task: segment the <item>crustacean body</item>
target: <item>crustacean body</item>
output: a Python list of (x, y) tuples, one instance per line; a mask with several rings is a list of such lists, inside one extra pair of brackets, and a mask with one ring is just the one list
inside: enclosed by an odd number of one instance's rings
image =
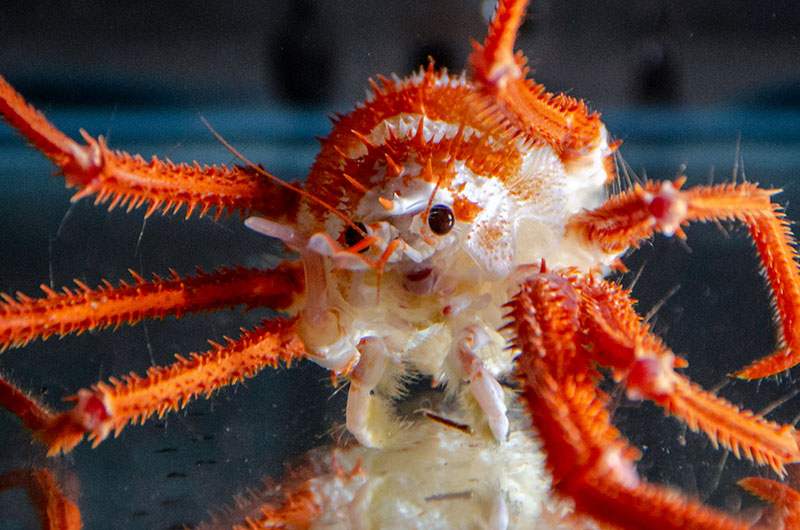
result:
[[(430, 65), (407, 78), (379, 78), (366, 101), (347, 115), (338, 115), (304, 184), (285, 184), (236, 153), (247, 167), (203, 167), (144, 159), (108, 149), (103, 138), (85, 137), (82, 145), (65, 136), (0, 79), (0, 111), (6, 120), (58, 167), (80, 198), (91, 196), (112, 208), (146, 206), (146, 213), (241, 211), (249, 228), (280, 241), (300, 257), (269, 270), (238, 267), (187, 277), (147, 280), (135, 274), (131, 283), (46, 291), (42, 299), (5, 295), (0, 310), (0, 345), (13, 348), (39, 338), (233, 306), (270, 307), (287, 313), (206, 352), (178, 358), (174, 363), (77, 391), (67, 412), (50, 413), (6, 380), (0, 380), (0, 400), (53, 454), (70, 450), (86, 436), (96, 444), (127, 425), (183, 406), (186, 402), (278, 364), (306, 358), (349, 380), (346, 425), (360, 445), (329, 454), (316, 455), (246, 520), (251, 527), (443, 527), (481, 525), (498, 528), (587, 524), (623, 528), (748, 528), (748, 524), (639, 478), (633, 464), (639, 455), (609, 421), (609, 397), (597, 386), (601, 366), (635, 399), (648, 399), (732, 452), (784, 474), (786, 465), (800, 460), (798, 432), (727, 403), (675, 371), (686, 365), (637, 316), (628, 292), (604, 277), (624, 253), (658, 232), (683, 237), (682, 226), (694, 221), (738, 220), (748, 226), (774, 296), (780, 328), (781, 350), (736, 374), (747, 379), (779, 373), (800, 362), (800, 338), (795, 328), (800, 310), (800, 285), (791, 232), (779, 207), (769, 200), (773, 192), (749, 183), (683, 189), (683, 180), (637, 184), (609, 197), (608, 188), (616, 179), (615, 147), (599, 117), (576, 98), (550, 94), (526, 76), (525, 59), (513, 48), (526, 1), (501, 0), (484, 43), (475, 45), (469, 74), (454, 75)], [(444, 384), (457, 406), (446, 415), (431, 413), (423, 424), (410, 426), (399, 420), (392, 406), (410, 373)], [(793, 525), (792, 490), (773, 480), (750, 478), (741, 486), (777, 505), (775, 524)], [(519, 388), (507, 389), (499, 381), (515, 379)]]

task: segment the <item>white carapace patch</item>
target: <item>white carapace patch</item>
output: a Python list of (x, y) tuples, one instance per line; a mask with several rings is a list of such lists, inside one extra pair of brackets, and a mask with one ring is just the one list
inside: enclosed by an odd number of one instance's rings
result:
[[(496, 380), (512, 371), (514, 354), (506, 348), (506, 338), (496, 332), (504, 324), (502, 306), (515, 294), (526, 273), (545, 260), (549, 268), (576, 267), (585, 271), (602, 271), (617, 257), (587, 247), (583, 241), (565, 231), (569, 217), (585, 208), (597, 208), (605, 199), (606, 171), (604, 161), (611, 151), (603, 128), (599, 142), (580, 157), (571, 157), (566, 165), (549, 146), (516, 141), (522, 158), (518, 175), (503, 180), (490, 175), (477, 175), (461, 160), (453, 160), (454, 178), (442, 187), (416, 176), (425, 170), (416, 161), (404, 164), (400, 177), (387, 178), (384, 168), (376, 167), (372, 186), (355, 205), (347, 205), (352, 222), (363, 224), (372, 244), (359, 253), (340, 248), (336, 241), (347, 227), (342, 219), (332, 214), (326, 217), (324, 233), (311, 235), (301, 254), (305, 262), (313, 255), (324, 262), (309, 288), (307, 306), (316, 308), (313, 313), (301, 311), (297, 330), (313, 361), (339, 374), (351, 374), (359, 384), (350, 385), (347, 426), (365, 446), (383, 446), (401, 430), (385, 401), (402, 393), (399, 381), (408, 371), (431, 377), (435, 382), (466, 383), (499, 441), (507, 435), (505, 392)], [(404, 112), (383, 121), (365, 136), (372, 145), (381, 146), (392, 136), (402, 139), (416, 136), (422, 119), (424, 141), (436, 143), (459, 133), (459, 126)], [(425, 215), (428, 204), (452, 208), (459, 200), (475, 203), (478, 214), (470, 221), (459, 221), (445, 234), (434, 234)], [(370, 355), (387, 356), (391, 362), (371, 360), (359, 367), (366, 345), (369, 341)], [(367, 153), (363, 144), (346, 154), (355, 159)], [(464, 138), (483, 133), (473, 129), (461, 128)], [(374, 263), (384, 264), (379, 275)]]
[[(565, 239), (565, 225), (569, 217), (585, 208), (590, 209), (599, 206), (606, 199), (605, 184), (608, 178), (603, 161), (611, 154), (606, 128), (601, 126), (600, 142), (582, 157), (574, 157), (566, 167), (549, 146), (532, 147), (523, 140), (517, 141), (517, 147), (524, 156), (518, 175), (505, 183), (491, 176), (476, 176), (461, 162), (456, 162), (456, 178), (451, 185), (451, 189), (459, 189), (459, 195), (477, 205), (480, 212), (468, 231), (465, 246), (474, 260), (494, 279), (506, 276), (519, 264), (540, 262), (543, 258), (552, 266), (578, 267), (585, 270), (608, 265), (616, 256), (605, 255), (583, 248), (581, 242)], [(402, 186), (402, 178), (387, 180), (383, 171), (377, 169), (373, 178), (374, 187), (367, 192), (354, 211), (353, 218), (366, 223), (382, 218), (422, 212), (431, 198), (436, 183), (415, 180), (410, 187)], [(366, 137), (373, 146), (382, 146), (392, 134), (397, 138), (409, 138), (415, 135), (422, 119), (424, 141), (435, 143), (455, 137), (459, 130), (459, 125), (423, 117), (419, 114), (401, 113), (377, 124)], [(453, 205), (454, 197), (448, 190), (438, 189), (433, 204)], [(342, 221), (336, 216), (331, 216), (326, 228), (330, 235), (345, 229)], [(402, 206), (389, 213), (379, 205), (378, 198), (391, 199)], [(367, 154), (366, 147), (360, 143), (347, 154), (352, 160)], [(417, 175), (424, 169), (413, 162), (404, 167), (403, 174)], [(538, 183), (536, 193), (522, 197), (513, 190), (526, 190), (532, 188), (532, 183)], [(465, 140), (482, 132), (463, 126), (462, 135)]]

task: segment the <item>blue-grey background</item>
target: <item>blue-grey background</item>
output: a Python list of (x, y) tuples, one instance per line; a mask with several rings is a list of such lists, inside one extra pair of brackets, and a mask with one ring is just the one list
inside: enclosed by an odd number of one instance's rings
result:
[[(409, 72), (429, 56), (457, 71), (465, 66), (470, 37), (482, 39), (486, 28), (480, 0), (404, 2), (305, 0), (281, 2), (118, 2), (75, 0), (67, 2), (7, 2), (0, 6), (0, 72), (68, 134), (77, 137), (79, 128), (108, 137), (112, 146), (141, 154), (212, 163), (231, 163), (232, 157), (201, 124), (201, 115), (247, 156), (285, 179), (303, 178), (317, 150), (315, 137), (329, 131), (328, 111), (347, 111), (361, 99), (369, 75)], [(620, 152), (637, 174), (666, 179), (684, 169), (693, 184), (731, 180), (736, 162), (748, 179), (786, 190), (779, 198), (795, 219), (800, 161), (800, 7), (787, 2), (711, 1), (621, 1), (612, 3), (536, 1), (519, 41), (541, 81), (554, 91), (568, 91), (602, 112), (610, 132), (625, 141)], [(13, 417), (0, 411), (0, 472), (19, 465), (52, 467), (81, 506), (86, 528), (177, 528), (193, 525), (266, 476), (279, 477), (287, 462), (341, 431), (344, 391), (334, 395), (325, 371), (306, 365), (259, 376), (144, 426), (132, 426), (94, 450), (86, 443), (65, 457), (47, 459)], [(0, 130), (0, 291), (37, 294), (40, 282), (60, 288), (76, 277), (93, 286), (103, 279), (128, 278), (128, 267), (144, 275), (239, 263), (252, 266), (273, 264), (277, 245), (242, 228), (238, 221), (154, 216), (144, 222), (142, 211), (109, 213), (86, 200), (70, 206), (69, 194), (48, 163), (4, 127)], [(742, 228), (713, 225), (690, 229), (687, 243), (658, 238), (627, 260), (633, 274), (643, 270), (635, 289), (643, 314), (677, 288), (653, 319), (654, 326), (690, 363), (689, 374), (709, 389), (725, 380), (725, 374), (770, 351), (773, 341), (768, 298), (750, 245)], [(169, 362), (173, 354), (206, 350), (206, 340), (238, 335), (239, 326), (251, 327), (268, 313), (254, 310), (166, 321), (38, 343), (0, 355), (0, 371), (56, 409), (61, 398), (100, 379)], [(636, 445), (645, 449), (640, 468), (650, 479), (671, 483), (722, 506), (736, 507), (742, 496), (731, 484), (740, 476), (761, 472), (724, 455), (652, 407), (619, 400), (614, 417)], [(791, 379), (729, 385), (720, 393), (757, 410), (792, 391)], [(0, 494), (0, 529), (35, 528), (36, 524), (22, 492)], [(800, 405), (790, 400), (773, 415), (791, 422)]]

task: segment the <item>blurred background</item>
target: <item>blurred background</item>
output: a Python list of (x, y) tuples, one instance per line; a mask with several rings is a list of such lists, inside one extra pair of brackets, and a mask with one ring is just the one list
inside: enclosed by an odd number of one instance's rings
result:
[[(377, 74), (406, 74), (432, 58), (455, 72), (465, 69), (471, 38), (483, 39), (492, 3), (478, 0), (350, 1), (323, 0), (211, 2), (11, 1), (0, 6), (0, 73), (63, 130), (75, 138), (80, 128), (107, 136), (112, 147), (179, 161), (230, 163), (235, 161), (200, 122), (203, 116), (235, 147), (283, 179), (304, 178), (318, 147), (313, 135), (326, 135), (330, 111), (346, 112), (363, 99), (367, 79)], [(610, 4), (574, 0), (534, 2), (518, 41), (540, 83), (585, 99), (602, 116), (613, 136), (623, 139), (622, 156), (637, 175), (664, 179), (686, 171), (691, 185), (745, 178), (786, 191), (778, 197), (792, 219), (800, 216), (794, 205), (800, 197), (800, 4), (774, 1), (621, 1)], [(11, 415), (0, 412), (0, 473), (18, 465), (54, 468), (83, 510), (86, 528), (181, 528), (194, 525), (266, 476), (279, 477), (286, 463), (341, 431), (345, 392), (333, 393), (327, 373), (313, 365), (266, 374), (141, 427), (129, 427), (94, 450), (85, 443), (68, 456), (48, 460)], [(104, 280), (128, 279), (128, 267), (144, 275), (236, 264), (267, 267), (275, 263), (279, 246), (243, 229), (238, 221), (154, 216), (144, 221), (142, 211), (109, 213), (86, 200), (72, 205), (61, 180), (49, 177), (52, 167), (6, 128), (0, 130), (0, 292), (37, 294), (41, 282), (60, 288), (77, 278), (93, 286)], [(642, 315), (661, 305), (651, 322), (675, 350), (690, 360), (689, 375), (708, 388), (717, 388), (730, 372), (774, 348), (769, 301), (752, 248), (741, 227), (714, 225), (690, 229), (688, 243), (659, 238), (626, 260), (632, 272), (620, 279), (628, 285), (641, 270), (635, 289)], [(240, 326), (251, 328), (270, 313), (257, 311), (154, 322), (128, 329), (39, 342), (0, 354), (0, 372), (56, 409), (61, 398), (100, 379), (170, 362), (173, 354), (207, 350), (206, 340), (238, 335)], [(747, 500), (731, 484), (744, 474), (767, 473), (737, 462), (650, 406), (620, 400), (614, 417), (634, 443), (645, 450), (639, 469), (649, 477), (735, 510)], [(793, 375), (759, 383), (726, 383), (720, 393), (757, 411), (792, 392)], [(0, 494), (0, 530), (37, 527), (21, 491)], [(790, 401), (772, 413), (780, 421), (794, 421), (800, 405)]]
[[(433, 56), (438, 63), (458, 72), (465, 67), (471, 38), (481, 39), (494, 2), (483, 0), (427, 0), (413, 3), (395, 2), (314, 0), (215, 2), (162, 2), (146, 0), (130, 5), (107, 1), (74, 0), (66, 2), (6, 2), (1, 13), (0, 59), (5, 74), (32, 97), (60, 104), (119, 105), (199, 105), (245, 103), (350, 106), (361, 97), (366, 78), (377, 73), (406, 73)], [(679, 105), (747, 103), (797, 105), (797, 30), (800, 7), (794, 3), (744, 0), (698, 2), (649, 0), (601, 3), (579, 0), (534, 2), (519, 40), (541, 80), (552, 90), (578, 90), (599, 109), (648, 103)]]

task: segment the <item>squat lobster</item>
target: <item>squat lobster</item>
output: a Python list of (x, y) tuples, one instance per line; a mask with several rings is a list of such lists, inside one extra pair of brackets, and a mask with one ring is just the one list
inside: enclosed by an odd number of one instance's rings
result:
[[(519, 379), (521, 398), (541, 442), (554, 493), (573, 502), (575, 513), (616, 528), (746, 528), (746, 524), (638, 478), (633, 463), (638, 454), (609, 422), (608, 397), (598, 388), (596, 366), (606, 367), (634, 400), (647, 398), (728, 449), (784, 474), (786, 465), (800, 460), (799, 433), (727, 403), (674, 371), (686, 365), (661, 342), (634, 311), (629, 292), (602, 278), (623, 253), (658, 232), (683, 237), (683, 225), (696, 221), (739, 220), (749, 227), (774, 296), (780, 324), (780, 351), (736, 374), (745, 378), (767, 377), (800, 363), (800, 285), (791, 232), (781, 210), (769, 200), (773, 192), (748, 183), (683, 189), (683, 180), (647, 183), (606, 198), (606, 186), (616, 179), (613, 154), (616, 149), (598, 115), (589, 112), (581, 100), (547, 93), (528, 77), (523, 54), (514, 52), (514, 42), (527, 3), (523, 0), (501, 0), (483, 45), (475, 44), (470, 75), (454, 76), (430, 66), (405, 79), (381, 78), (366, 101), (349, 114), (337, 116), (304, 185), (283, 183), (257, 167), (203, 167), (144, 159), (108, 149), (103, 139), (84, 135), (84, 146), (63, 135), (0, 78), (0, 111), (8, 122), (56, 165), (76, 192), (75, 200), (95, 194), (95, 202), (131, 208), (147, 205), (146, 216), (186, 207), (187, 215), (239, 210), (251, 229), (278, 239), (301, 257), (270, 270), (235, 268), (148, 281), (134, 274), (133, 284), (46, 291), (42, 299), (5, 295), (0, 310), (0, 345), (18, 347), (34, 339), (237, 305), (273, 307), (291, 314), (189, 358), (77, 392), (70, 412), (48, 413), (14, 386), (0, 378), (0, 401), (54, 453), (71, 450), (86, 434), (96, 444), (128, 424), (181, 407), (193, 398), (255, 374), (263, 368), (306, 357), (350, 380), (346, 425), (359, 442), (378, 451), (361, 466), (337, 467), (286, 488), (285, 503), (264, 507), (261, 526), (311, 526), (316, 519), (354, 512), (379, 457), (422, 443), (425, 429), (408, 431), (391, 410), (390, 400), (401, 392), (397, 381), (410, 370), (451, 386), (469, 410), (461, 413), (474, 428), (477, 448), (525, 444), (522, 421), (509, 417), (508, 404), (516, 398), (497, 381), (511, 374)], [(741, 485), (780, 506), (787, 528), (800, 516), (791, 502), (795, 493), (777, 482), (752, 478)], [(518, 509), (499, 491), (489, 518), (496, 529), (518, 521)], [(445, 450), (462, 446), (443, 434)], [(340, 498), (330, 488), (349, 492)]]

